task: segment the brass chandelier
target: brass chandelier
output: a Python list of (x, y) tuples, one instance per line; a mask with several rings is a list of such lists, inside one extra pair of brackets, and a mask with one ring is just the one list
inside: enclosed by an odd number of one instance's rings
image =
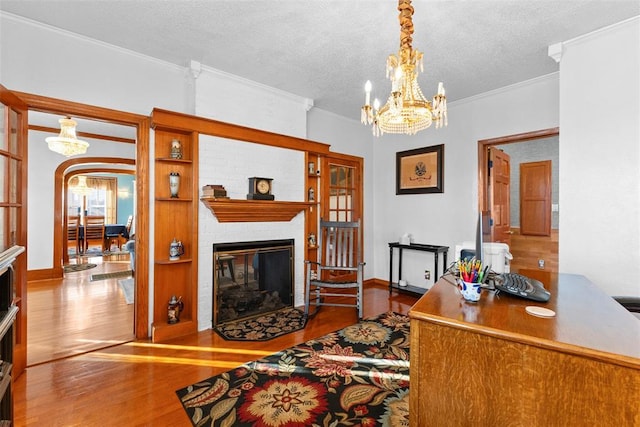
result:
[(414, 10), (410, 0), (399, 0), (398, 5), (400, 28), (400, 48), (397, 55), (392, 54), (387, 58), (386, 75), (392, 82), (392, 91), (385, 105), (379, 108), (379, 101), (375, 99), (373, 108), (370, 104), (371, 82), (367, 81), (365, 85), (365, 104), (361, 109), (361, 120), (363, 124), (372, 124), (374, 136), (379, 136), (385, 133), (393, 133), (414, 134), (421, 130), (428, 128), (434, 121), (436, 129), (447, 125), (447, 112), (445, 90), (441, 81), (438, 86), (438, 92), (433, 98), (433, 102), (426, 100), (417, 82), (418, 71), (417, 66), (423, 73), (423, 53), (412, 48), (412, 42), (413, 26), (412, 17)]

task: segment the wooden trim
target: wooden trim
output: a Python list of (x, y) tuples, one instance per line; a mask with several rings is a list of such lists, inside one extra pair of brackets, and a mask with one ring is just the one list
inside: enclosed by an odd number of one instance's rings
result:
[[(63, 244), (66, 234), (67, 214), (67, 198), (65, 197), (69, 180), (74, 176), (94, 172), (104, 171), (108, 168), (96, 167), (90, 167), (74, 170), (66, 174), (65, 173), (71, 166), (86, 164), (92, 165), (98, 163), (105, 164), (124, 164), (135, 165), (135, 160), (131, 159), (100, 157), (80, 157), (67, 160), (58, 165), (54, 173), (54, 229), (53, 252), (53, 260), (52, 264), (54, 268), (63, 266), (65, 262), (68, 262), (68, 256), (65, 252), (66, 244)], [(62, 269), (60, 268), (58, 277), (62, 277)]]
[(522, 133), (488, 139), (478, 140), (478, 204), (480, 212), (489, 210), (488, 201), (486, 191), (486, 183), (488, 155), (488, 148), (493, 146), (544, 138), (559, 135), (559, 127), (555, 127), (536, 131)]
[(27, 282), (42, 280), (46, 280), (55, 279), (61, 277), (57, 273), (56, 269), (50, 268), (52, 269), (48, 269), (28, 270), (27, 273)]
[(320, 154), (325, 154), (329, 152), (329, 145), (322, 143), (246, 127), (205, 118), (154, 108), (152, 112), (152, 128), (157, 129), (166, 129), (174, 131), (178, 129), (187, 132), (194, 132), (236, 140), (255, 143), (301, 151), (308, 151)]
[(38, 111), (52, 114), (69, 115), (78, 118), (83, 118), (129, 126), (137, 126), (149, 118), (146, 116), (101, 107), (53, 98), (22, 92), (14, 91), (14, 93), (28, 105), (29, 111)]
[[(68, 187), (68, 183), (70, 179), (78, 175), (83, 175), (93, 173), (107, 173), (128, 174), (135, 175), (135, 171), (128, 169), (97, 167), (90, 167), (81, 169), (75, 169), (64, 175), (62, 188), (61, 192), (54, 192), (54, 206), (57, 204), (55, 198), (63, 198), (64, 202), (62, 208), (62, 223), (58, 224), (54, 222), (54, 230), (62, 227), (62, 233), (60, 237), (60, 242), (56, 242), (56, 233), (54, 232), (54, 254), (53, 265), (56, 266), (55, 248), (60, 247), (62, 252), (62, 265), (67, 264), (69, 260), (68, 257), (68, 249), (65, 237), (68, 231), (66, 226), (68, 222), (67, 218), (68, 206), (68, 201), (66, 197)], [(120, 160), (115, 162), (100, 160), (96, 160), (96, 163), (122, 164), (135, 165), (135, 160), (131, 159), (99, 158), (95, 157), (91, 159), (107, 159)], [(92, 164), (95, 162), (80, 162), (88, 157), (73, 159), (79, 161), (75, 164), (82, 164), (87, 163)], [(62, 277), (62, 271), (61, 269), (58, 277)], [(63, 175), (67, 168), (62, 170)], [(59, 168), (66, 163), (59, 165)]]
[[(149, 290), (148, 280), (149, 270), (149, 226), (150, 222), (148, 211), (143, 207), (148, 206), (150, 198), (150, 186), (149, 182), (150, 166), (149, 156), (150, 152), (150, 122), (149, 117), (141, 115), (105, 108), (21, 92), (13, 92), (20, 100), (24, 102), (29, 110), (62, 115), (71, 115), (76, 117), (135, 127), (136, 131), (136, 178), (137, 196), (136, 203), (140, 208), (135, 219), (136, 240), (140, 242), (136, 247), (135, 256), (136, 268), (135, 285), (134, 330), (136, 338), (143, 339), (149, 337), (149, 302), (148, 298)], [(60, 220), (60, 206), (56, 206), (57, 210), (54, 215)], [(54, 266), (54, 269), (62, 271), (61, 267)], [(26, 180), (24, 194), (26, 194)], [(25, 135), (27, 130), (25, 126)]]
[[(135, 144), (135, 140), (130, 138), (118, 137), (92, 133), (86, 132), (81, 132), (77, 131), (76, 133), (78, 137), (83, 138), (87, 138), (104, 140), (112, 142), (120, 142), (124, 143)], [(29, 130), (44, 132), (49, 133), (58, 134), (61, 129), (43, 126), (35, 125), (28, 125)]]
[(150, 334), (149, 325), (149, 257), (150, 235), (150, 218), (148, 210), (150, 195), (150, 122), (149, 117), (143, 117), (137, 125), (136, 148), (136, 203), (138, 208), (136, 212), (135, 221), (136, 246), (135, 253), (135, 305), (134, 309), (135, 329), (135, 336), (139, 339), (147, 338)]
[(388, 280), (385, 280), (376, 278), (372, 278), (363, 281), (363, 286), (370, 287), (379, 287), (388, 290), (389, 286), (389, 284)]
[(201, 198), (201, 200), (210, 210), (220, 223), (233, 222), (259, 222), (282, 221), (290, 221), (302, 211), (310, 207), (317, 206), (316, 202), (273, 201), (259, 200), (221, 199)]
[[(9, 156), (21, 162), (18, 177), (18, 199), (12, 205), (18, 209), (16, 232), (16, 243), (23, 246), (27, 246), (28, 240), (27, 227), (28, 219), (28, 193), (27, 189), (28, 173), (28, 105), (14, 93), (0, 84), (0, 100), (5, 106), (5, 114), (1, 119), (4, 125), (7, 124), (10, 111), (18, 113), (18, 120), (16, 124), (18, 131), (16, 136), (18, 143), (17, 152)], [(16, 379), (22, 374), (26, 367), (27, 341), (27, 276), (28, 256), (26, 252), (19, 255), (14, 263), (15, 275), (14, 281), (15, 303), (19, 308), (14, 325), (13, 365), (11, 376)], [(6, 130), (4, 138), (9, 139), (9, 132), (11, 125)], [(3, 181), (7, 172), (2, 173)]]

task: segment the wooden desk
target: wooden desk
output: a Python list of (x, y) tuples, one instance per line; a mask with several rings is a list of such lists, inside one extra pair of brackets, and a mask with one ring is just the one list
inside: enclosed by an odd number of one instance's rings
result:
[[(553, 297), (548, 303), (540, 303), (484, 290), (479, 303), (464, 303), (456, 287), (442, 278), (410, 309), (411, 326), (410, 427), (433, 426), (640, 426), (640, 321), (583, 276), (527, 272), (530, 276), (542, 281)], [(557, 312), (554, 318), (535, 317), (526, 313), (525, 307), (531, 305), (546, 307)]]

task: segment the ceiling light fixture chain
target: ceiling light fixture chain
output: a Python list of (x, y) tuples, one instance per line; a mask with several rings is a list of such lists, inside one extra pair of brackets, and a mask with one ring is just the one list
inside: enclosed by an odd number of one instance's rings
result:
[(385, 133), (395, 133), (414, 134), (431, 126), (434, 121), (436, 128), (447, 126), (447, 112), (445, 91), (441, 81), (438, 86), (438, 91), (431, 102), (426, 99), (417, 82), (418, 73), (424, 71), (423, 58), (423, 53), (412, 48), (412, 35), (414, 31), (412, 17), (414, 10), (410, 0), (399, 0), (398, 5), (400, 28), (400, 48), (397, 54), (392, 54), (387, 58), (386, 71), (386, 77), (390, 79), (392, 84), (392, 89), (386, 104), (380, 108), (379, 101), (375, 98), (373, 108), (370, 104), (370, 97), (372, 86), (370, 80), (365, 83), (365, 104), (361, 110), (361, 123), (372, 125), (374, 135), (379, 136)]

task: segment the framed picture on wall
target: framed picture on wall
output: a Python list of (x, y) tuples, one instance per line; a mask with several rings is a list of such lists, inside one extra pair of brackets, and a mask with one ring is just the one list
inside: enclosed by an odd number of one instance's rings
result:
[(396, 195), (406, 194), (439, 193), (444, 193), (444, 173), (443, 169), (444, 155), (444, 144), (409, 150), (396, 153)]

